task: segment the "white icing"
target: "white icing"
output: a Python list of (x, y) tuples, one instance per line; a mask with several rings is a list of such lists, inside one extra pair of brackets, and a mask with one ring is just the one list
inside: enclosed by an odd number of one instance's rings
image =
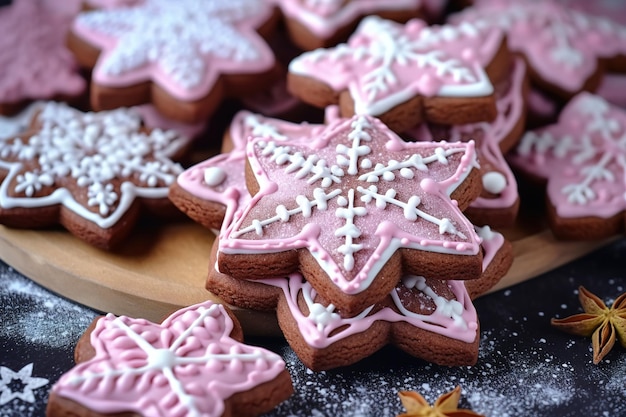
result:
[(226, 172), (222, 168), (218, 167), (209, 167), (204, 170), (204, 176), (203, 176), (205, 184), (210, 187), (215, 187), (223, 183), (227, 176)]
[(504, 191), (507, 186), (507, 182), (506, 178), (502, 173), (495, 171), (485, 173), (482, 177), (482, 182), (484, 189), (490, 193), (495, 194), (499, 194)]
[[(103, 228), (109, 228), (118, 221), (130, 206), (136, 197), (155, 198), (167, 198), (168, 187), (182, 170), (180, 166), (167, 158), (184, 145), (184, 141), (173, 132), (156, 129), (148, 134), (140, 132), (141, 120), (132, 112), (125, 109), (96, 113), (82, 113), (63, 104), (51, 102), (42, 105), (36, 121), (42, 126), (36, 133), (27, 139), (17, 138), (0, 142), (0, 167), (9, 173), (0, 186), (0, 206), (4, 208), (51, 206), (61, 204), (88, 220)], [(87, 207), (83, 206), (64, 184), (72, 184), (84, 190), (87, 196)], [(36, 192), (46, 186), (58, 186), (51, 194), (37, 197)], [(123, 181), (118, 190), (114, 191), (113, 183), (116, 179)], [(11, 195), (10, 184), (13, 177), (17, 184), (13, 190), (16, 195)], [(97, 212), (90, 211), (88, 207), (97, 207)]]

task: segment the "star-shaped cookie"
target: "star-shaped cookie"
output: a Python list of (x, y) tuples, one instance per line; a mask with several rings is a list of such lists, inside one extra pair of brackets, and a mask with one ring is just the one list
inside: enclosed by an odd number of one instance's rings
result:
[(171, 206), (167, 198), (168, 188), (183, 168), (171, 159), (180, 156), (190, 142), (172, 130), (146, 129), (136, 111), (125, 109), (96, 113), (84, 113), (60, 103), (47, 102), (33, 115), (28, 128), (20, 134), (0, 140), (0, 223), (13, 227), (36, 228), (46, 227), (59, 223), (76, 236), (98, 247), (111, 248), (127, 235), (136, 221), (142, 208), (157, 213), (169, 213)]

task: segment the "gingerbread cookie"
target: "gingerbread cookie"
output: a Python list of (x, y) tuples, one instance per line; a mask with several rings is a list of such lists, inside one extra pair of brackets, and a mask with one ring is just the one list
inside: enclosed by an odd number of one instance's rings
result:
[(626, 54), (626, 28), (609, 20), (579, 12), (568, 7), (557, 0), (544, 0), (540, 1), (524, 0), (513, 2), (509, 0), (484, 0), (450, 17), (449, 21), (457, 24), (468, 23), (483, 28), (498, 27), (505, 31), (509, 49), (524, 56), (528, 64), (532, 82), (538, 88), (566, 101), (583, 90), (594, 91), (602, 80), (604, 64), (613, 60), (626, 71), (626, 65), (621, 65)]
[(302, 54), (290, 62), (287, 87), (295, 95), (305, 101), (320, 107), (339, 103), (342, 116), (349, 117), (355, 114), (367, 114), (379, 118), (394, 131), (403, 132), (424, 121), (446, 124), (458, 124), (493, 120), (497, 114), (492, 83), (503, 77), (509, 62), (509, 58), (502, 32), (497, 28), (481, 30), (470, 24), (462, 25), (427, 26), (425, 22), (417, 19), (401, 24), (371, 16), (363, 20), (346, 44), (341, 44), (333, 48), (321, 49)]
[(253, 198), (219, 238), (219, 270), (238, 278), (263, 278), (285, 275), (299, 269), (319, 293), (345, 311), (354, 312), (377, 301), (391, 290), (403, 271), (428, 276), (432, 274), (451, 279), (480, 275), (479, 240), (469, 222), (460, 212), (481, 192), (473, 143), (406, 143), (376, 118), (357, 116), (331, 123), (320, 132), (289, 141), (277, 141), (266, 135), (249, 138), (247, 148), (246, 185)]
[(423, 0), (398, 0), (391, 2), (383, 2), (375, 0), (355, 0), (351, 1), (335, 0), (318, 1), (314, 0), (276, 0), (285, 19), (285, 25), (292, 41), (303, 50), (311, 50), (323, 47), (330, 47), (346, 40), (363, 17), (373, 15), (400, 22), (404, 22), (412, 18), (422, 17)]
[(20, 111), (31, 101), (52, 99), (67, 100), (77, 100), (84, 92), (86, 83), (80, 74), (78, 65), (71, 53), (65, 46), (65, 38), (71, 22), (67, 16), (51, 13), (44, 5), (32, 0), (13, 0), (10, 5), (0, 8), (0, 26), (4, 35), (0, 37), (0, 68), (2, 68), (0, 78), (0, 114), (12, 115)]
[(250, 196), (245, 184), (246, 145), (248, 136), (265, 136), (277, 141), (307, 137), (323, 130), (324, 126), (306, 123), (296, 124), (244, 111), (240, 111), (234, 116), (224, 141), (228, 149), (222, 149), (222, 153), (187, 169), (179, 175), (176, 182), (170, 187), (169, 198), (181, 211), (197, 222), (208, 228), (216, 230), (220, 229), (227, 212), (232, 216), (238, 208), (248, 203)]
[(83, 113), (60, 103), (49, 102), (44, 104), (32, 118), (26, 131), (0, 142), (0, 223), (11, 227), (30, 228), (46, 227), (59, 223), (76, 236), (97, 247), (111, 248), (127, 236), (143, 207), (152, 213), (170, 215), (175, 211), (167, 198), (168, 187), (182, 170), (181, 166), (171, 160), (183, 153), (190, 141), (173, 131), (144, 128), (137, 113), (126, 109), (97, 113)]
[(241, 327), (232, 314), (222, 305), (208, 301), (175, 312), (159, 325), (143, 320), (110, 314), (97, 320), (80, 340), (76, 348), (77, 365), (61, 377), (51, 390), (47, 408), (47, 417), (74, 416), (102, 417), (111, 415), (158, 416), (254, 416), (269, 411), (292, 394), (293, 390), (290, 377), (280, 356), (264, 349), (243, 344)]
[(68, 41), (69, 46), (83, 66), (92, 69), (91, 102), (94, 109), (103, 110), (152, 102), (161, 113), (173, 119), (189, 122), (199, 122), (212, 114), (223, 98), (229, 96), (238, 97), (262, 90), (275, 76), (275, 60), (271, 50), (259, 33), (266, 34), (274, 25), (277, 14), (271, 4), (255, 0), (207, 1), (184, 0), (173, 3), (167, 0), (145, 0), (135, 5), (115, 7), (81, 13), (74, 21)]
[(548, 221), (556, 237), (563, 239), (600, 239), (624, 231), (625, 156), (623, 144), (626, 131), (626, 110), (611, 105), (600, 97), (589, 93), (580, 93), (569, 102), (560, 115), (558, 123), (528, 132), (524, 136), (509, 161), (527, 176), (547, 184)]
[[(483, 273), (480, 278), (463, 281), (449, 281), (406, 274), (385, 299), (354, 314), (346, 314), (321, 297), (300, 274), (295, 273), (283, 278), (275, 278), (257, 281), (235, 279), (212, 269), (207, 280), (207, 289), (238, 307), (265, 310), (277, 309), (279, 324), (288, 342), (305, 365), (312, 370), (319, 371), (350, 365), (370, 355), (385, 345), (391, 343), (413, 355), (430, 362), (451, 366), (475, 364), (478, 351), (478, 320), (471, 300), (494, 286), (510, 267), (513, 258), (512, 247), (500, 234), (487, 228), (476, 228), (483, 241)], [(216, 251), (214, 247), (210, 264), (214, 264)]]
[(510, 76), (496, 85), (498, 115), (494, 121), (448, 127), (444, 126), (423, 124), (407, 133), (409, 139), (427, 141), (444, 139), (450, 142), (476, 140), (476, 148), (482, 172), (483, 193), (463, 212), (474, 224), (496, 227), (510, 227), (515, 222), (519, 209), (519, 197), (516, 179), (504, 157), (507, 152), (516, 145), (524, 130), (526, 108), (525, 104), (528, 87), (525, 64), (521, 58), (517, 58), (511, 67)]

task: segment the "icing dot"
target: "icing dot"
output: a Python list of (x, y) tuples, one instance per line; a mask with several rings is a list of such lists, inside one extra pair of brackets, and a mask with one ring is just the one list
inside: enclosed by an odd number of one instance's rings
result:
[(499, 172), (495, 171), (491, 171), (483, 175), (482, 182), (484, 189), (488, 192), (492, 194), (499, 194), (503, 192), (506, 187), (507, 183), (505, 176)]
[(223, 183), (226, 178), (226, 172), (222, 168), (216, 167), (209, 167), (204, 170), (204, 180), (205, 184), (211, 187), (217, 186)]

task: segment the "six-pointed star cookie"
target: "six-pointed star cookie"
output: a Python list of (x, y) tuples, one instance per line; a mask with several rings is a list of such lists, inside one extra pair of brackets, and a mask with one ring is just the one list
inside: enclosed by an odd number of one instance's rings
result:
[(611, 105), (603, 99), (589, 93), (581, 93), (568, 103), (560, 115), (558, 123), (526, 133), (510, 160), (515, 167), (532, 176), (547, 182), (548, 214), (551, 228), (558, 237), (571, 239), (595, 239), (609, 236), (624, 230), (626, 160), (626, 113), (624, 109)]
[(65, 37), (70, 25), (69, 18), (50, 13), (48, 9), (38, 2), (30, 0), (14, 0), (11, 5), (0, 8), (0, 25), (3, 34), (0, 38), (0, 66), (2, 73), (0, 77), (0, 114), (11, 114), (16, 112), (26, 103), (32, 100), (59, 98), (73, 98), (83, 93), (86, 83), (78, 72), (78, 65), (71, 53), (65, 46)]
[(496, 115), (492, 81), (500, 79), (509, 57), (504, 44), (502, 32), (496, 28), (479, 29), (470, 24), (460, 25), (429, 26), (416, 18), (403, 25), (371, 15), (363, 20), (348, 41), (335, 47), (307, 52), (292, 60), (289, 66), (288, 87), (293, 94), (305, 101), (320, 107), (339, 103), (342, 116), (350, 117), (354, 114), (376, 116), (397, 132), (403, 132), (422, 121), (454, 124), (493, 120)]
[(275, 19), (273, 8), (269, 3), (256, 0), (232, 0), (228, 1), (206, 0), (185, 0), (174, 2), (167, 0), (146, 0), (136, 5), (83, 12), (74, 21), (69, 39), (69, 45), (83, 66), (93, 68), (91, 98), (92, 106), (99, 110), (141, 104), (149, 100), (164, 114), (174, 119), (190, 122), (204, 119), (213, 112), (224, 96), (238, 96), (264, 87), (263, 76), (273, 76), (275, 61), (273, 53), (257, 31), (265, 32)]
[[(450, 281), (406, 275), (381, 302), (368, 306), (358, 313), (346, 314), (321, 297), (298, 272), (287, 277), (262, 280), (238, 280), (211, 268), (207, 281), (207, 289), (230, 304), (243, 308), (263, 311), (276, 309), (280, 326), (289, 344), (308, 368), (319, 371), (352, 364), (370, 355), (388, 343), (396, 345), (413, 355), (434, 363), (449, 365), (467, 365), (476, 362), (478, 345), (478, 322), (471, 300), (494, 286), (510, 267), (513, 257), (511, 244), (500, 234), (485, 227), (476, 229), (482, 239), (483, 261), (483, 272), (480, 278), (462, 281)], [(214, 265), (216, 251), (214, 247), (209, 264)]]
[(555, 0), (545, 0), (539, 1), (525, 0), (513, 2), (509, 0), (484, 0), (472, 7), (450, 17), (450, 21), (458, 24), (469, 23), (483, 28), (498, 27), (506, 31), (506, 37), (509, 49), (524, 56), (530, 67), (533, 80), (542, 90), (551, 92), (567, 100), (582, 90), (594, 91), (600, 82), (602, 65), (597, 65), (602, 61), (626, 55), (626, 28), (609, 20), (579, 12)]
[(474, 143), (406, 143), (377, 119), (365, 116), (356, 116), (349, 119), (339, 119), (312, 136), (289, 141), (277, 141), (267, 136), (254, 137), (248, 140), (246, 185), (253, 198), (220, 236), (219, 270), (238, 278), (263, 278), (285, 275), (299, 268), (320, 294), (345, 311), (355, 312), (373, 303), (391, 290), (403, 272), (463, 279), (480, 275), (479, 240), (472, 226), (461, 212), (480, 191)]
[(408, 132), (407, 136), (412, 139), (427, 140), (444, 139), (451, 142), (475, 140), (482, 173), (483, 192), (464, 212), (474, 224), (496, 227), (508, 227), (513, 225), (518, 215), (519, 201), (517, 181), (503, 155), (517, 144), (523, 132), (525, 116), (526, 67), (522, 59), (517, 57), (512, 65), (510, 76), (495, 85), (496, 90), (498, 115), (494, 121), (463, 125), (450, 126), (423, 124)]
[(78, 410), (104, 414), (117, 413), (128, 413), (145, 416), (179, 416), (184, 417), (251, 416), (268, 411), (287, 398), (292, 392), (290, 377), (280, 356), (264, 349), (243, 344), (241, 328), (222, 305), (208, 301), (176, 311), (160, 325), (141, 319), (108, 315), (99, 319), (92, 330), (78, 343), (90, 343), (92, 353), (80, 358), (77, 365), (62, 376), (52, 389), (48, 407), (48, 415), (53, 416)]
[(175, 132), (144, 128), (138, 114), (127, 109), (96, 113), (83, 113), (60, 103), (48, 102), (34, 115), (29, 128), (21, 134), (0, 141), (0, 223), (10, 226), (30, 228), (46, 227), (58, 223), (80, 238), (98, 247), (110, 248), (126, 236), (137, 219), (142, 206), (157, 213), (171, 209), (167, 196), (168, 187), (183, 169), (170, 158), (179, 156), (189, 142)]

